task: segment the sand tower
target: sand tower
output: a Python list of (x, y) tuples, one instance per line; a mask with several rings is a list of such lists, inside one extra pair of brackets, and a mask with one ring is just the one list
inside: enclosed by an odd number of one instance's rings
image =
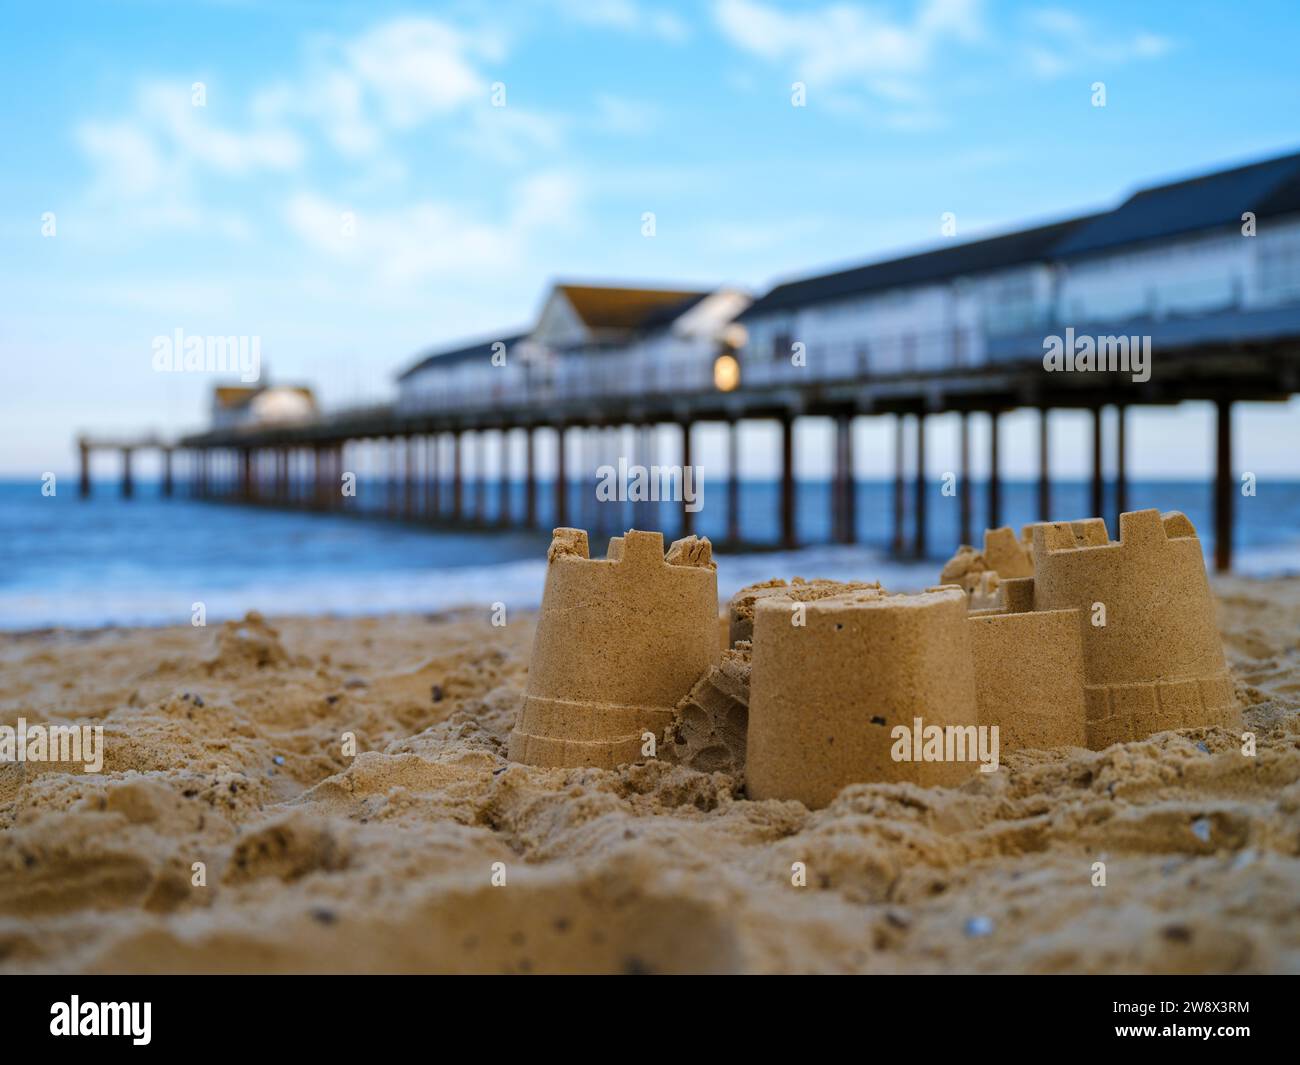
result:
[(719, 656), (716, 569), (708, 540), (690, 537), (674, 542), (665, 557), (661, 533), (633, 531), (611, 540), (606, 559), (589, 559), (587, 533), (582, 530), (562, 528), (554, 531), (542, 604), (530, 662), (527, 686), (509, 746), (510, 759), (536, 765), (609, 767), (642, 759), (643, 732), (659, 736), (671, 721), (677, 704)]
[(911, 728), (918, 717), (927, 725), (968, 727), (972, 737), (977, 719), (966, 596), (959, 588), (946, 588), (918, 595), (889, 595), (874, 588), (803, 603), (770, 594), (755, 602), (746, 771), (749, 797), (796, 799), (811, 807), (826, 806), (846, 784), (873, 781), (909, 781), (923, 785), (956, 784), (976, 770), (976, 763), (894, 759), (895, 726)]
[(972, 546), (963, 544), (943, 568), (940, 577), (940, 585), (956, 584), (962, 587), (970, 597), (972, 609), (991, 609), (999, 604), (998, 591), (1000, 583), (1010, 579), (1033, 577), (1033, 566), (1029, 526), (1024, 526), (1019, 538), (1010, 527), (984, 530), (982, 551), (976, 551)]
[(1239, 728), (1241, 723), (1218, 632), (1200, 542), (1190, 521), (1182, 513), (1147, 510), (1121, 514), (1119, 542), (1110, 542), (1103, 519), (1034, 525), (1034, 609), (1041, 612), (1077, 608), (1082, 616), (1088, 746), (1097, 749), (1175, 728), (1214, 726)]
[(1000, 750), (1086, 745), (1082, 617), (1078, 609), (1033, 611), (1033, 577), (1002, 581), (1000, 609), (971, 611), (969, 622), (979, 724), (999, 727)]

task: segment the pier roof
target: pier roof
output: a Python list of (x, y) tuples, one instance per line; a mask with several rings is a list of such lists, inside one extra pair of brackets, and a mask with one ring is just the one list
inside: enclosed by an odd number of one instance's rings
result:
[(1293, 154), (1139, 190), (1115, 210), (1095, 218), (1065, 237), (1055, 250), (1056, 257), (1068, 257), (1107, 250), (1111, 248), (1229, 225), (1240, 227), (1243, 213), (1252, 212), (1257, 218), (1300, 211), (1300, 153)]
[(779, 284), (740, 315), (741, 321), (769, 313), (826, 301), (993, 271), (1045, 258), (1053, 247), (1080, 225), (1092, 220), (1091, 215), (983, 239), (948, 245), (924, 252)]
[(493, 344), (504, 343), (508, 349), (528, 336), (528, 332), (519, 332), (482, 339), (460, 346), (444, 349), (438, 349), (420, 356), (416, 363), (398, 375), (397, 380), (401, 381), (432, 365), (445, 366), (477, 358), (484, 359), (490, 358), (493, 352)]
[(667, 324), (708, 296), (709, 291), (657, 289), (559, 284), (554, 288), (563, 294), (578, 317), (592, 330), (641, 330)]

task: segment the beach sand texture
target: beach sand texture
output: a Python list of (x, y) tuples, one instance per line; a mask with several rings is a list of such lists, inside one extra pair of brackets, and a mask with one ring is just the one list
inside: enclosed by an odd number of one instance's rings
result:
[[(661, 761), (609, 770), (542, 768), (508, 762), (507, 743), (525, 681), (534, 620), (521, 614), (494, 628), (486, 612), (351, 619), (251, 619), (219, 627), (0, 634), (0, 723), (74, 721), (105, 726), (105, 775), (85, 775), (73, 764), (0, 765), (0, 972), (259, 972), (266, 971), (625, 972), (1255, 972), (1300, 971), (1300, 580), (1217, 581), (1220, 629), (1246, 728), (1258, 735), (1257, 757), (1242, 757), (1240, 737), (1222, 728), (1186, 729), (1096, 751), (1073, 748), (1004, 752), (1002, 770), (945, 790), (906, 783), (852, 785), (815, 813), (795, 801), (745, 801), (732, 778)], [(206, 863), (206, 887), (193, 886), (193, 862)], [(356, 734), (357, 757), (342, 755), (342, 736)], [(1097, 861), (1105, 863), (1106, 887), (1093, 886)]]

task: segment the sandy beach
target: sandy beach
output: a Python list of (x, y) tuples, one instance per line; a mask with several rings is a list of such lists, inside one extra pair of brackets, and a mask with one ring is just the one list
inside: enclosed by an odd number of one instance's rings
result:
[[(72, 763), (0, 764), (0, 972), (1088, 972), (1300, 972), (1300, 579), (1216, 581), (1227, 658), (1258, 754), (1244, 758), (1241, 738), (1218, 729), (1175, 731), (1098, 752), (1069, 748), (1006, 754), (1000, 771), (949, 790), (896, 784), (850, 786), (827, 809), (811, 812), (795, 801), (746, 801), (733, 778), (655, 762), (612, 769), (535, 769), (505, 759), (528, 662), (533, 618), (519, 613), (495, 628), (486, 611), (362, 618), (257, 618), (206, 628), (55, 630), (0, 635), (0, 725), (69, 723), (104, 726), (104, 773), (88, 774)], [(794, 863), (805, 863), (806, 887), (792, 884)]]

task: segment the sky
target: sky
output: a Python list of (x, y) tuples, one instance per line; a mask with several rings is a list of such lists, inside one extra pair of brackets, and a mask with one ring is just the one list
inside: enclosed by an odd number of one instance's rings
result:
[[(258, 336), (271, 381), (311, 384), (330, 406), (379, 401), (392, 395), (393, 377), (423, 350), (530, 324), (552, 280), (745, 286), (759, 293), (775, 281), (935, 244), (947, 212), (967, 237), (1113, 205), (1138, 186), (1297, 149), (1300, 19), (1293, 0), (1232, 5), (1215, 2), (849, 2), (560, 0), (482, 3), (146, 2), (21, 4), (3, 0), (0, 24), (0, 477), (72, 470), (77, 431), (182, 431), (204, 425), (213, 377), (153, 370), (153, 338), (174, 333)], [(1194, 407), (1139, 413), (1132, 428), (1132, 473), (1200, 475), (1211, 467), (1208, 412)], [(1243, 468), (1300, 474), (1300, 404), (1252, 407), (1237, 432)], [(1083, 472), (1085, 421), (1063, 413), (1053, 431), (1060, 474)], [(1035, 470), (1034, 422), (1012, 417), (1003, 449), (1011, 476)], [(859, 463), (867, 474), (886, 470), (885, 425), (863, 427)], [(814, 474), (825, 451), (824, 426), (809, 425), (801, 465)], [(939, 422), (929, 454), (937, 470), (951, 464), (952, 427)], [(1107, 107), (1091, 106), (1094, 82), (1106, 83)], [(790, 106), (793, 83), (806, 85), (806, 107)], [(758, 467), (775, 450), (755, 437)], [(655, 213), (655, 236), (642, 236), (645, 212)]]

